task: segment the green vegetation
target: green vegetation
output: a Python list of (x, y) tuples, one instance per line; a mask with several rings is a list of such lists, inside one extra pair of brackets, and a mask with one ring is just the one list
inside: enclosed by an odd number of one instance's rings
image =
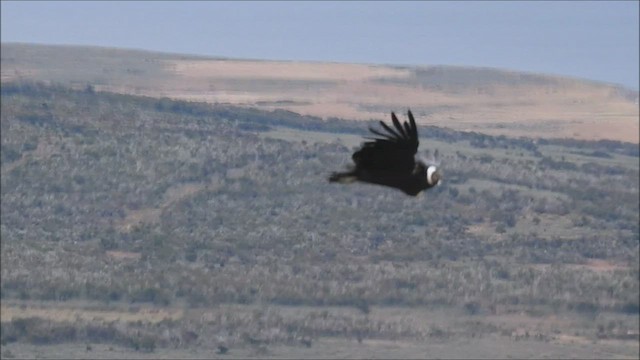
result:
[[(304, 336), (338, 336), (361, 325), (364, 336), (386, 338), (428, 338), (429, 331), (384, 332), (368, 317), (380, 306), (457, 309), (469, 315), (527, 311), (543, 314), (566, 312), (591, 317), (604, 312), (638, 317), (639, 176), (638, 145), (611, 141), (536, 140), (496, 137), (432, 127), (422, 128), (422, 147), (441, 149), (445, 182), (416, 200), (391, 189), (366, 185), (340, 186), (327, 183), (326, 176), (350, 161), (352, 149), (337, 137), (364, 135), (368, 124), (335, 119), (325, 121), (285, 111), (268, 112), (227, 106), (120, 95), (30, 83), (6, 83), (1, 87), (2, 300), (90, 300), (106, 303), (147, 303), (166, 307), (185, 303), (190, 307), (242, 304), (344, 306), (359, 309), (350, 321), (334, 320), (340, 326), (320, 321), (293, 325), (271, 319), (273, 327), (306, 326)], [(94, 336), (125, 345), (123, 329), (106, 326), (91, 330), (88, 323), (77, 329), (68, 324), (33, 323), (30, 319), (3, 324), (2, 341), (56, 342), (63, 338), (86, 341)], [(148, 352), (168, 344), (154, 338), (172, 324), (142, 330), (132, 346)], [(228, 336), (239, 341), (250, 339), (239, 331)], [(258, 337), (269, 327), (254, 328)], [(277, 134), (284, 127), (288, 132), (286, 138)], [(272, 341), (292, 341), (284, 335)]]

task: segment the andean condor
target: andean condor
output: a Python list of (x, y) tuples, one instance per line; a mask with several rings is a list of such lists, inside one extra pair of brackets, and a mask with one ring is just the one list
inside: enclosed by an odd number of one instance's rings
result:
[(369, 130), (379, 137), (367, 138), (372, 141), (366, 142), (351, 156), (356, 166), (345, 172), (333, 172), (329, 178), (329, 182), (349, 183), (356, 181), (376, 184), (396, 188), (411, 196), (415, 196), (425, 190), (440, 184), (441, 174), (437, 166), (437, 161), (427, 162), (414, 159), (419, 145), (417, 128), (413, 115), (409, 109), (408, 113), (409, 123), (405, 121), (402, 125), (392, 111), (391, 116), (395, 129), (381, 121), (380, 123), (385, 132), (371, 128)]

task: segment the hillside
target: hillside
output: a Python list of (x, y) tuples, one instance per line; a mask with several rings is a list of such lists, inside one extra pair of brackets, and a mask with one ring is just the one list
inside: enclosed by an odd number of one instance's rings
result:
[(96, 90), (179, 99), (231, 104), (268, 110), (284, 109), (307, 115), (362, 120), (386, 118), (391, 110), (401, 111), (410, 106), (423, 125), (436, 125), (453, 129), (497, 135), (549, 138), (603, 139), (639, 143), (639, 124), (638, 93), (617, 86), (576, 79), (493, 69), (444, 66), (408, 67), (353, 64), (241, 60), (192, 56), (106, 48), (17, 44), (1, 44), (2, 82), (19, 79), (53, 82), (83, 88), (91, 84)]
[(2, 356), (86, 358), (90, 347), (99, 357), (210, 357), (221, 343), (230, 348), (230, 357), (371, 357), (380, 354), (390, 357), (528, 357), (538, 356), (596, 358), (638, 356), (639, 170), (637, 145), (612, 141), (538, 140), (487, 135), (421, 126), (421, 147), (441, 150), (446, 181), (419, 199), (406, 197), (396, 190), (364, 185), (342, 186), (326, 182), (328, 172), (344, 167), (370, 122), (323, 120), (282, 110), (273, 111), (120, 94), (23, 82), (4, 82), (1, 91), (1, 233)]

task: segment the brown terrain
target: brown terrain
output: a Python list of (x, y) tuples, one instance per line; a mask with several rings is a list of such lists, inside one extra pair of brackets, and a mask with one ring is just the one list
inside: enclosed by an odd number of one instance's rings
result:
[[(387, 119), (390, 111), (403, 111), (410, 106), (421, 123), (497, 135), (550, 138), (605, 139), (639, 143), (638, 92), (613, 85), (581, 80), (492, 69), (443, 66), (405, 67), (329, 63), (233, 60), (105, 48), (2, 44), (1, 59), (1, 83), (18, 80), (42, 81), (101, 91), (229, 104), (266, 109), (283, 109), (324, 118), (337, 117), (356, 120)], [(536, 312), (533, 306), (527, 309), (506, 306), (478, 315), (455, 309), (437, 309), (373, 306), (365, 315), (357, 308), (323, 307), (326, 313), (354, 324), (364, 319), (425, 334), (438, 330), (439, 335), (424, 341), (419, 340), (317, 336), (312, 347), (275, 345), (265, 346), (239, 345), (222, 357), (229, 358), (364, 358), (638, 358), (637, 316), (605, 312), (589, 315)], [(109, 304), (85, 301), (34, 301), (9, 299), (2, 302), (0, 309), (2, 322), (6, 324), (15, 319), (37, 318), (55, 322), (106, 324), (110, 323), (131, 324), (174, 322), (205, 329), (215, 320), (224, 316), (239, 323), (269, 310), (288, 324), (315, 318), (319, 307), (273, 305), (225, 304), (209, 308), (198, 308), (176, 303), (164, 307), (127, 304), (116, 302)], [(154, 352), (143, 352), (108, 343), (38, 345), (16, 342), (2, 346), (2, 357), (83, 358), (210, 358), (218, 355), (209, 338), (204, 345), (160, 348)], [(174, 211), (176, 204), (222, 186), (224, 179), (242, 178), (244, 173), (260, 171), (252, 166), (228, 169), (226, 173), (201, 182), (175, 184), (167, 188), (156, 205), (126, 210), (124, 217), (114, 225), (119, 232), (128, 233), (143, 224), (157, 224), (163, 213)], [(14, 162), (3, 166), (3, 176), (17, 170), (32, 160), (44, 160), (63, 152), (54, 142), (39, 141), (36, 147)], [(602, 275), (630, 270), (628, 264), (606, 259), (591, 259), (582, 264), (561, 264), (563, 268)], [(559, 237), (580, 231), (552, 215), (540, 215), (541, 228)], [(124, 266), (145, 260), (143, 251), (107, 250), (102, 253), (109, 261)], [(496, 234), (493, 226), (473, 225), (468, 233), (491, 234), (490, 241), (503, 241), (506, 235)], [(260, 135), (292, 140), (300, 137), (299, 130), (282, 129)], [(562, 197), (563, 193), (512, 186), (535, 197)], [(472, 186), (480, 190), (498, 186), (494, 182), (471, 179), (459, 189)], [(336, 136), (308, 131), (305, 141), (333, 141)], [(362, 140), (359, 135), (340, 134), (345, 144), (354, 146)], [(532, 264), (531, 268), (555, 270), (552, 264)], [(606, 334), (597, 330), (599, 325), (612, 327)], [(443, 151), (450, 145), (435, 140)], [(617, 157), (606, 161), (630, 161)], [(517, 226), (529, 226), (529, 219)]]
[(639, 121), (638, 92), (614, 85), (583, 80), (494, 69), (446, 66), (403, 67), (378, 65), (308, 62), (234, 60), (105, 48), (33, 45), (23, 44), (2, 44), (1, 77), (3, 82), (19, 79), (53, 82), (83, 87), (91, 85), (97, 90), (216, 103), (224, 103), (266, 109), (283, 109), (324, 118), (335, 117), (349, 119), (386, 119), (390, 111), (403, 111), (410, 106), (423, 125), (429, 124), (465, 131), (473, 131), (496, 135), (550, 138), (605, 139), (639, 143)]

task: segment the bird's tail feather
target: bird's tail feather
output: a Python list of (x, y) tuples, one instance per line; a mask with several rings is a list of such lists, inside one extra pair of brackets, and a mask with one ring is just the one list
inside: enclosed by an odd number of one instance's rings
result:
[(346, 172), (338, 173), (340, 172), (335, 172), (331, 174), (329, 178), (328, 177), (329, 182), (336, 182), (344, 184), (353, 183), (356, 179), (356, 175), (352, 172)]

